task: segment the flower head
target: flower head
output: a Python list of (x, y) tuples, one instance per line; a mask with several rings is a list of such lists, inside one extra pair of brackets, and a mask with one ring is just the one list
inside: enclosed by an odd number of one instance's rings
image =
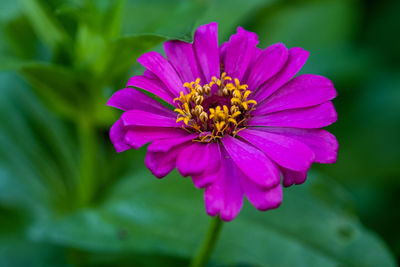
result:
[(165, 42), (164, 47), (167, 59), (157, 52), (149, 52), (137, 59), (146, 69), (143, 75), (131, 77), (126, 87), (137, 87), (154, 95), (173, 106), (171, 110), (135, 88), (125, 88), (115, 93), (107, 104), (125, 111), (110, 131), (110, 138), (118, 152), (140, 147), (150, 142), (145, 161), (146, 165), (156, 177), (162, 178), (175, 168), (184, 176), (191, 176), (195, 187), (205, 188), (204, 198), (207, 213), (212, 216), (218, 215), (226, 222), (236, 217), (242, 206), (244, 195), (258, 210), (268, 210), (278, 207), (282, 200), (281, 174), (284, 186), (303, 183), (312, 163), (332, 163), (336, 161), (338, 144), (334, 136), (321, 128), (336, 122), (337, 115), (331, 101), (337, 94), (331, 82), (322, 76), (306, 74), (293, 78), (304, 64), (309, 53), (298, 47), (287, 49), (281, 42), (263, 49), (257, 48), (257, 35), (241, 28), (225, 43), (218, 45), (217, 24), (211, 23), (199, 27), (195, 34), (193, 44), (175, 40)]

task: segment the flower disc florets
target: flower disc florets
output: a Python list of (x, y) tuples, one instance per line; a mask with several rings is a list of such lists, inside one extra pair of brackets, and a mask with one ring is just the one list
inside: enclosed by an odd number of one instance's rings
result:
[(185, 129), (190, 132), (199, 132), (199, 137), (194, 141), (207, 142), (215, 141), (227, 134), (234, 136), (241, 130), (245, 128), (247, 120), (250, 116), (251, 111), (255, 109), (256, 101), (249, 98), (251, 92), (246, 84), (241, 84), (237, 78), (233, 79), (224, 72), (222, 72), (220, 79), (214, 76), (211, 82), (201, 85), (200, 77), (192, 82), (182, 84), (190, 91), (185, 95), (182, 91), (179, 98), (175, 98), (173, 102), (178, 102), (178, 107), (174, 111), (178, 113), (177, 122), (183, 121)]

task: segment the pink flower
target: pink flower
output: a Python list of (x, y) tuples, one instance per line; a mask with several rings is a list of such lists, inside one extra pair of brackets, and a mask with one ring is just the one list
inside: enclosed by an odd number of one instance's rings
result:
[(165, 42), (164, 47), (167, 59), (155, 51), (141, 56), (137, 61), (147, 69), (143, 75), (131, 77), (126, 87), (136, 87), (155, 95), (175, 108), (174, 112), (137, 89), (125, 88), (115, 93), (107, 104), (124, 111), (121, 117), (110, 129), (110, 138), (118, 152), (140, 147), (149, 143), (145, 164), (157, 178), (162, 178), (175, 168), (184, 176), (191, 176), (195, 187), (205, 188), (204, 198), (207, 213), (212, 216), (219, 215), (222, 220), (229, 221), (235, 218), (241, 209), (244, 195), (258, 209), (263, 211), (277, 208), (282, 200), (281, 173), (283, 178), (283, 186), (304, 183), (311, 163), (332, 163), (336, 161), (338, 144), (334, 136), (321, 128), (336, 122), (337, 115), (331, 101), (337, 95), (333, 85), (328, 79), (318, 75), (306, 74), (293, 78), (305, 63), (309, 53), (298, 47), (287, 49), (281, 42), (263, 49), (257, 48), (257, 35), (239, 27), (237, 33), (231, 36), (229, 41), (218, 47), (218, 32), (216, 23), (199, 26), (195, 34), (193, 44), (175, 40)]

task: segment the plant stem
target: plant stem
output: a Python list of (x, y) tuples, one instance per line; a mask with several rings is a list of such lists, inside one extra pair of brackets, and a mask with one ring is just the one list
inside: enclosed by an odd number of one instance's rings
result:
[(79, 187), (79, 191), (78, 202), (81, 205), (86, 205), (90, 200), (92, 196), (93, 190), (93, 185), (95, 174), (96, 165), (97, 149), (97, 145), (96, 134), (95, 130), (93, 126), (87, 118), (82, 117), (79, 122), (78, 127), (78, 131), (80, 136), (81, 150), (80, 175), (80, 179), (78, 183)]
[(215, 217), (211, 219), (207, 234), (202, 244), (200, 249), (192, 260), (190, 266), (191, 267), (202, 267), (206, 265), (212, 253), (218, 239), (220, 231), (222, 227), (223, 222), (221, 221), (219, 217)]

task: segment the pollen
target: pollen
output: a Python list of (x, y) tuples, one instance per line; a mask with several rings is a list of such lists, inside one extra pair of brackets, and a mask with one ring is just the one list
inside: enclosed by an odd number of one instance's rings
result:
[(182, 86), (188, 89), (189, 93), (180, 92), (180, 96), (174, 99), (174, 103), (177, 103), (178, 107), (174, 110), (177, 114), (177, 122), (183, 122), (183, 128), (192, 133), (198, 132), (200, 136), (193, 141), (210, 142), (216, 141), (226, 135), (230, 135), (235, 136), (238, 132), (246, 127), (246, 122), (251, 116), (251, 111), (255, 109), (257, 102), (251, 98), (251, 92), (246, 84), (241, 84), (237, 78), (232, 79), (224, 71), (219, 78), (213, 76), (209, 83), (202, 84), (199, 77), (195, 81), (188, 83), (184, 83)]

